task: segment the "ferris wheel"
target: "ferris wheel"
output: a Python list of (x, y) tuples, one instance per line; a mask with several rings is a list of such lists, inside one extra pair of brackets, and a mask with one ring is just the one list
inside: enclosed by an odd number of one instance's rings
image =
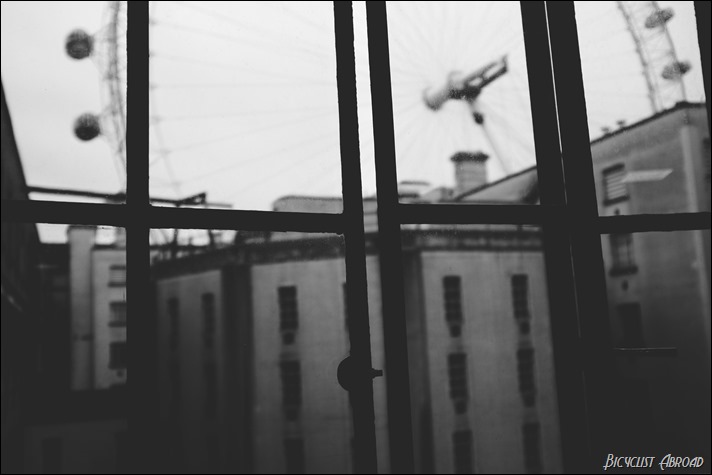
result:
[[(249, 198), (272, 191), (272, 198), (285, 194), (340, 195), (340, 177), (333, 21), (331, 2), (154, 2), (151, 9), (150, 159), (152, 191), (186, 193), (208, 190), (213, 198), (259, 209)], [(535, 164), (526, 64), (518, 2), (388, 2), (389, 40), (398, 180), (426, 180), (433, 186), (452, 182), (448, 159), (459, 151), (480, 150), (488, 154), (491, 180)], [(686, 99), (684, 78), (691, 64), (678, 58), (668, 26), (675, 12), (654, 2), (576, 2), (590, 130), (607, 132), (613, 124), (639, 119)], [(117, 168), (125, 167), (125, 2), (107, 2), (104, 28), (94, 35), (73, 31), (66, 43), (71, 57), (92, 57), (98, 64), (105, 92), (103, 112), (78, 118), (76, 134), (86, 140), (101, 134), (110, 144)], [(373, 159), (368, 62), (363, 1), (354, 3), (361, 156), (365, 163)], [(365, 187), (374, 182), (372, 169), (363, 167)]]
[(126, 186), (126, 151), (125, 147), (126, 125), (126, 23), (127, 19), (126, 2), (109, 1), (104, 11), (103, 28), (91, 35), (81, 30), (72, 31), (67, 37), (65, 47), (68, 55), (77, 60), (91, 58), (97, 66), (102, 84), (102, 109), (99, 113), (88, 112), (78, 117), (74, 125), (75, 135), (81, 140), (91, 140), (101, 135), (108, 143), (123, 191)]

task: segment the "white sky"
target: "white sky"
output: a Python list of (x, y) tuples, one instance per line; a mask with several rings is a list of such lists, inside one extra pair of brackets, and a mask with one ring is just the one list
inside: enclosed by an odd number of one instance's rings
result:
[[(158, 126), (151, 131), (151, 191), (154, 196), (179, 197), (206, 191), (210, 200), (231, 203), (237, 208), (269, 210), (274, 199), (289, 194), (338, 196), (341, 189), (332, 2), (309, 2), (285, 5), (279, 2), (152, 2), (152, 121)], [(526, 73), (517, 2), (400, 2), (389, 5), (390, 41), (399, 180), (428, 180), (433, 186), (452, 185), (453, 171), (449, 158), (455, 151), (481, 149), (495, 156), (485, 133), (473, 124), (463, 103), (450, 101), (438, 113), (426, 109), (421, 99), (424, 88), (442, 83), (450, 70), (471, 71), (507, 53), (510, 71), (487, 88), (480, 98), (490, 136), (501, 155), (490, 160), (490, 179), (534, 164)], [(106, 2), (2, 2), (2, 79), (29, 185), (116, 192), (122, 187), (107, 140), (81, 142), (73, 136), (72, 125), (78, 114), (102, 110), (102, 80), (96, 60), (74, 61), (64, 53), (64, 38), (76, 27), (94, 34), (106, 24)], [(600, 126), (614, 126), (618, 118), (631, 122), (650, 114), (638, 57), (614, 2), (578, 2), (577, 7), (592, 138), (600, 135)], [(360, 133), (365, 195), (375, 192), (364, 4), (355, 1), (355, 15)], [(676, 15), (669, 26), (679, 58), (690, 61), (693, 69), (686, 79), (688, 101), (704, 100), (692, 2), (658, 2), (663, 6), (673, 5)], [(665, 42), (655, 38), (648, 44), (658, 53), (666, 52)], [(99, 51), (109, 46), (100, 42)]]

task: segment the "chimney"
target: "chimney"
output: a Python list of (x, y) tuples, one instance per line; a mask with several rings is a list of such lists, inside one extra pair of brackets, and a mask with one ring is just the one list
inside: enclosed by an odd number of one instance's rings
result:
[(481, 151), (475, 152), (459, 152), (452, 156), (451, 160), (455, 165), (455, 196), (465, 192), (479, 187), (487, 183), (487, 179), (486, 162), (489, 156)]

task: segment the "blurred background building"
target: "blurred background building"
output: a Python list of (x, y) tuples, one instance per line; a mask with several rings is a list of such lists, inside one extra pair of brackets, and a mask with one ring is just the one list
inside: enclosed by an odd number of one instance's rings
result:
[[(175, 246), (154, 251), (152, 271), (155, 299), (145, 310), (157, 314), (162, 435), (155, 450), (175, 471), (348, 472), (353, 469), (353, 436), (348, 394), (336, 385), (336, 367), (349, 351), (345, 311), (343, 245), (339, 236), (292, 233), (238, 233), (229, 245)], [(547, 285), (541, 231), (534, 226), (407, 226), (402, 229), (413, 423), (418, 472), (556, 472), (562, 470), (549, 316), (548, 296), (556, 295), (556, 282)], [(35, 224), (2, 224), (2, 471), (103, 473), (125, 470), (127, 436), (125, 406), (127, 316), (125, 291), (126, 255), (123, 231), (71, 225), (65, 244), (40, 243)], [(613, 381), (621, 387), (618, 448), (709, 454), (710, 294), (710, 230), (667, 233), (613, 234), (602, 237), (613, 344), (620, 348), (666, 347), (671, 355), (659, 358), (619, 357)], [(600, 216), (710, 211), (710, 140), (705, 105), (683, 102), (640, 121), (608, 132), (591, 144)], [(487, 154), (466, 149), (452, 156), (456, 186), (433, 188), (421, 180), (400, 183), (402, 202), (538, 204), (537, 168), (528, 168), (492, 182), (487, 178)], [(382, 324), (375, 199), (364, 198), (368, 285), (374, 367), (384, 368)], [(29, 198), (3, 90), (2, 97), (2, 197), (11, 201)], [(274, 201), (276, 211), (341, 212), (340, 197), (286, 196)], [(374, 390), (380, 470), (389, 471), (385, 385), (379, 381)]]

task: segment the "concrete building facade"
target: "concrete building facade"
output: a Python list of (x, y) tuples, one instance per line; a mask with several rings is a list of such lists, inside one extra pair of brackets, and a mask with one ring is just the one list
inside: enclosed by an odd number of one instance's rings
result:
[[(603, 235), (601, 241), (606, 271), (609, 314), (614, 347), (669, 348), (675, 352), (666, 357), (618, 357), (616, 383), (627, 389), (621, 393), (622, 417), (621, 444), (637, 448), (633, 440), (656, 440), (657, 446), (645, 448), (667, 453), (672, 450), (710, 457), (710, 375), (711, 371), (710, 316), (710, 230), (668, 232), (626, 233)], [(710, 142), (707, 115), (704, 105), (682, 103), (671, 109), (597, 139), (591, 144), (600, 216), (710, 211)]]
[[(161, 388), (165, 422), (179, 431), (178, 447), (198, 448), (193, 452), (177, 449), (191, 469), (200, 470), (219, 459), (224, 467), (260, 473), (285, 472), (352, 472), (352, 424), (347, 393), (336, 382), (336, 367), (348, 354), (344, 284), (345, 274), (341, 238), (283, 234), (204, 254), (153, 265), (159, 323)], [(405, 272), (414, 432), (419, 472), (560, 471), (561, 457), (541, 240), (537, 228), (497, 227), (404, 230)], [(369, 307), (374, 367), (384, 367), (382, 320), (375, 235), (368, 234)], [(380, 471), (389, 472), (385, 383), (377, 378), (374, 389)], [(205, 354), (206, 328), (217, 338)], [(219, 376), (212, 375), (214, 363)]]
[(126, 328), (127, 324), (125, 280), (126, 276), (126, 254), (121, 230), (117, 230), (113, 243), (105, 244), (97, 243), (97, 227), (72, 225), (68, 229), (70, 292), (71, 332), (71, 389), (76, 390), (105, 389), (125, 383), (127, 379), (126, 358)]

